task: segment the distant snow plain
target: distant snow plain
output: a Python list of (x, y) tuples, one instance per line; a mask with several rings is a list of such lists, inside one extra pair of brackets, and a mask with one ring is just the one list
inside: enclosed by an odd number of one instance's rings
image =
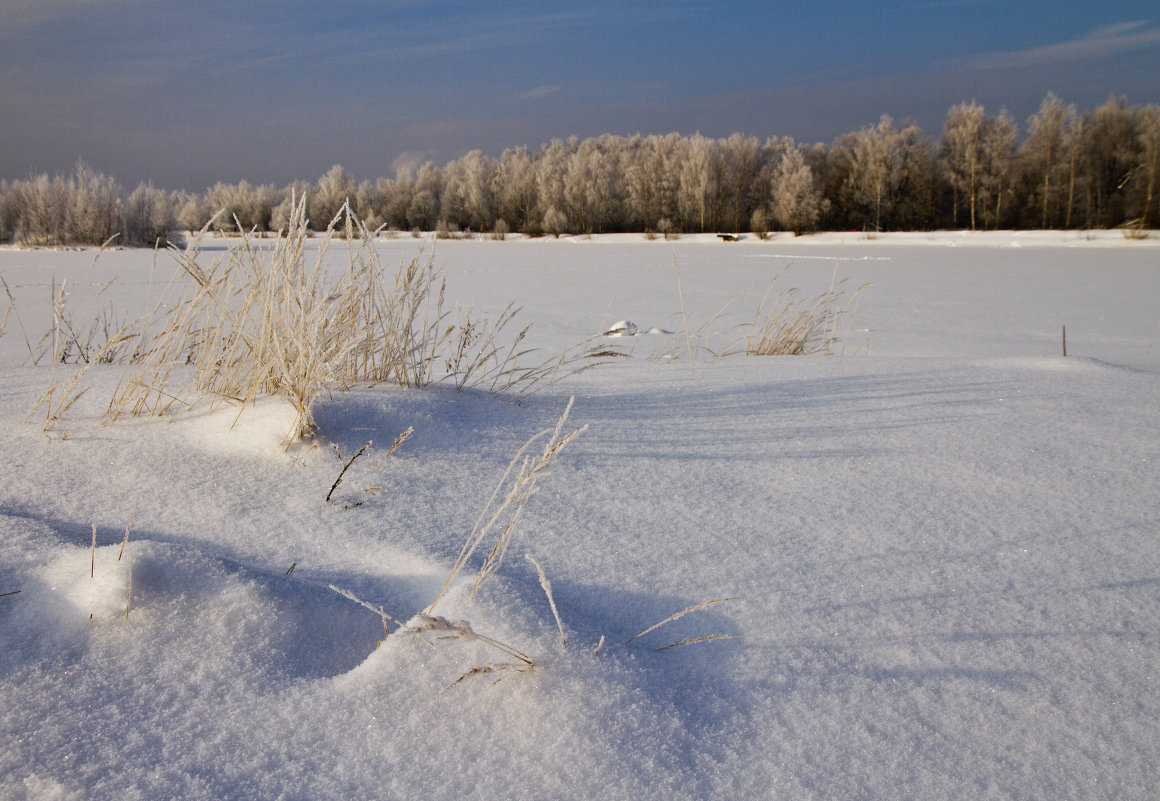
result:
[[(120, 368), (91, 370), (88, 391), (49, 438), (31, 408), (49, 384), (50, 366), (27, 366), (28, 345), (49, 327), (51, 288), (65, 279), (80, 321), (107, 307), (126, 318), (148, 308), (176, 267), (166, 253), (0, 249), (0, 271), (16, 302), (0, 341), (0, 594), (0, 643), (0, 797), (7, 799), (842, 799), (1150, 799), (1160, 779), (1160, 238), (1128, 241), (1118, 232), (995, 232), (752, 238), (729, 244), (709, 235), (650, 241), (637, 236), (491, 241), (382, 240), (376, 247), (389, 265), (424, 251), (445, 267), (449, 299), (496, 315), (511, 301), (545, 357), (622, 321), (694, 337), (647, 333), (607, 340), (632, 354), (550, 385), (519, 406), (478, 392), (360, 387), (321, 400), (319, 439), (282, 450), (293, 415), (283, 401), (99, 425)], [(458, 582), (440, 612), (535, 659), (532, 671), (464, 674), (503, 659), (484, 642), (393, 633), (384, 640), (380, 617), (330, 588), (337, 587), (405, 622), (429, 605), (512, 455), (532, 435), (554, 424), (573, 397), (568, 427), (589, 426), (560, 456), (528, 505), (500, 573), (472, 600)], [(846, 298), (865, 283), (831, 356), (713, 357), (738, 340), (772, 277), (813, 297), (843, 278)], [(564, 644), (528, 554), (545, 569), (568, 641)], [(341, 463), (369, 439), (375, 443), (325, 504)], [(388, 458), (375, 458), (407, 426), (415, 434)], [(629, 640), (674, 612), (724, 599)], [(672, 642), (727, 635), (660, 651)]]

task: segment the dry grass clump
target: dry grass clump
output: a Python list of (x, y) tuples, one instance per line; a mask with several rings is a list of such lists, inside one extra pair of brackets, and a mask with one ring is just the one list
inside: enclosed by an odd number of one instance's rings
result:
[[(133, 324), (115, 323), (111, 312), (105, 312), (95, 318), (87, 332), (82, 333), (73, 322), (73, 315), (67, 304), (68, 295), (65, 281), (58, 288), (53, 280), (52, 293), (53, 324), (38, 344), (39, 354), (29, 345), (30, 358), (35, 365), (47, 355), (51, 357), (50, 387), (39, 397), (30, 414), (43, 407), (46, 413), (42, 431), (49, 436), (63, 417), (89, 389), (83, 382), (89, 370), (97, 365), (113, 363), (129, 349), (134, 339)], [(58, 366), (70, 363), (81, 364), (81, 368), (73, 370), (67, 379), (58, 378)], [(104, 343), (97, 345), (102, 330)], [(107, 283), (98, 294), (98, 298), (108, 287)]]
[(771, 281), (763, 298), (757, 309), (745, 343), (744, 354), (762, 356), (803, 355), (821, 352), (831, 356), (835, 340), (847, 340), (854, 309), (861, 291), (869, 285), (865, 283), (856, 290), (848, 301), (843, 301), (842, 287), (846, 278), (832, 283), (830, 289), (812, 298), (802, 298), (796, 288), (783, 290), (770, 300), (780, 274)]
[(832, 330), (833, 314), (831, 305), (825, 295), (809, 299), (802, 299), (795, 288), (780, 292), (770, 303), (768, 297), (764, 298), (756, 311), (750, 332), (746, 339), (745, 355), (773, 356), (790, 355), (804, 355), (826, 349), (827, 333)]
[[(674, 256), (677, 292), (681, 308), (682, 329), (672, 334), (649, 354), (648, 359), (674, 361), (685, 355), (692, 371), (695, 352), (705, 352), (714, 357), (730, 356), (739, 353), (750, 355), (802, 355), (822, 352), (831, 356), (835, 342), (848, 340), (853, 315), (860, 293), (870, 284), (863, 284), (846, 301), (842, 288), (847, 279), (837, 280), (836, 272), (829, 289), (813, 298), (802, 298), (798, 290), (793, 288), (782, 291), (770, 300), (777, 281), (785, 270), (771, 281), (756, 311), (752, 322), (744, 327), (748, 332), (723, 347), (711, 348), (708, 341), (713, 327), (740, 296), (735, 295), (695, 330), (691, 330), (681, 287), (679, 267)], [(620, 334), (618, 330), (608, 330), (602, 336)]]
[[(508, 307), (494, 323), (471, 310), (444, 311), (445, 282), (431, 255), (400, 264), (391, 277), (380, 262), (371, 233), (346, 205), (330, 223), (313, 257), (308, 257), (305, 244), (310, 235), (304, 197), (295, 204), (288, 229), (270, 244), (245, 232), (208, 266), (202, 264), (200, 241), (214, 221), (210, 221), (185, 249), (170, 248), (186, 280), (175, 300), (162, 303), (138, 325), (134, 352), (109, 405), (107, 419), (187, 408), (203, 398), (244, 407), (269, 394), (286, 398), (298, 413), (287, 443), (310, 435), (314, 429), (313, 406), (320, 394), (334, 386), (345, 387), (360, 383), (389, 383), (401, 387), (426, 388), (436, 381), (449, 380), (458, 389), (478, 388), (518, 400), (565, 375), (593, 365), (593, 350), (583, 344), (544, 362), (529, 361), (525, 327), (506, 345), (500, 341), (519, 309)], [(337, 240), (347, 249), (344, 269), (329, 271), (328, 249)]]
[[(345, 274), (332, 279), (327, 270), (328, 235), (313, 258), (308, 260), (304, 245), (309, 235), (304, 197), (295, 207), (287, 233), (269, 249), (245, 234), (206, 268), (199, 261), (201, 232), (186, 250), (170, 249), (189, 282), (166, 314), (144, 321), (136, 356), (111, 401), (108, 416), (165, 412), (179, 399), (208, 397), (244, 406), (267, 394), (286, 398), (298, 412), (289, 441), (310, 434), (314, 428), (313, 403), (330, 382), (395, 379), (404, 383), (423, 383), (425, 366), (432, 359), (413, 323), (425, 310), (435, 270), (415, 262), (400, 268), (392, 288), (386, 283), (368, 235), (352, 246)], [(193, 366), (192, 375), (182, 387), (170, 386), (177, 366)], [(336, 216), (326, 231), (332, 235), (340, 219)]]

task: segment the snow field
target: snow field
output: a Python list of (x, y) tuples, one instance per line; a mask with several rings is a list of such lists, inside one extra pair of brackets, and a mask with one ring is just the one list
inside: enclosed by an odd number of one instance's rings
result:
[[(646, 360), (659, 334), (636, 335), (634, 355), (554, 384), (523, 406), (440, 387), (424, 392), (362, 387), (321, 400), (316, 416), (324, 439), (281, 450), (290, 407), (271, 399), (237, 417), (227, 408), (99, 426), (117, 368), (94, 369), (91, 388), (60, 426), (68, 439), (46, 439), (30, 409), (47, 384), (47, 367), (21, 367), (23, 343), (10, 324), (1, 340), (0, 593), (0, 654), (0, 797), (11, 798), (899, 798), (1148, 798), (1159, 781), (1160, 550), (1156, 546), (1160, 412), (1153, 336), (1160, 285), (1154, 245), (1097, 240), (1060, 244), (1045, 234), (1019, 248), (950, 235), (923, 241), (721, 243), (602, 241), (437, 243), (454, 298), (494, 311), (516, 298), (533, 343), (550, 352), (629, 319), (641, 329), (679, 329), (674, 249), (691, 324), (698, 325), (746, 290), (709, 334), (724, 342), (749, 315), (774, 269), (809, 296), (838, 275), (871, 282), (853, 321), (871, 343), (858, 357), (809, 357)], [(576, 400), (567, 427), (590, 426), (558, 459), (528, 505), (503, 568), (473, 601), (461, 581), (436, 611), (535, 657), (530, 674), (457, 678), (473, 668), (506, 660), (480, 640), (384, 636), (379, 617), (329, 589), (334, 584), (406, 622), (429, 604), (509, 459), (530, 435), (553, 425), (571, 396)], [(0, 265), (28, 329), (45, 286), (48, 252), (0, 251)], [(124, 310), (167, 269), (128, 250), (95, 268), (124, 273), (107, 295)], [(61, 253), (53, 264), (78, 287), (104, 283), (86, 274), (92, 254)], [(528, 552), (545, 567), (569, 639), (563, 648)], [(348, 458), (370, 438), (375, 444), (345, 477), (330, 505), (322, 501), (341, 466), (329, 444)], [(693, 612), (625, 646), (625, 640), (686, 606), (726, 596), (738, 599)], [(384, 263), (415, 255), (411, 241), (383, 242)], [(741, 635), (655, 653), (680, 637)], [(388, 459), (376, 458), (406, 426), (416, 433)], [(1059, 325), (1068, 324), (1070, 358), (1058, 356)], [(116, 559), (130, 514), (133, 522), (123, 561)]]

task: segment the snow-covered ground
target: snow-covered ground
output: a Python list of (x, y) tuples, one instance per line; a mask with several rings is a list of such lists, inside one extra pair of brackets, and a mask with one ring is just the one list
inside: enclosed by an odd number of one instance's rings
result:
[[(692, 344), (722, 350), (738, 337), (772, 278), (811, 297), (845, 277), (846, 296), (868, 281), (834, 357), (712, 357), (656, 332), (608, 340), (634, 355), (557, 382), (520, 406), (477, 393), (366, 388), (335, 394), (318, 409), (322, 440), (284, 452), (279, 445), (294, 416), (275, 399), (237, 415), (231, 408), (99, 425), (120, 368), (94, 368), (88, 391), (49, 438), (31, 408), (50, 383), (49, 366), (26, 367), (27, 345), (48, 327), (51, 286), (65, 278), (79, 321), (109, 307), (126, 319), (150, 306), (175, 268), (165, 253), (70, 251), (0, 249), (0, 271), (16, 301), (0, 342), (0, 594), (0, 631), (0, 799), (409, 799), (480, 798), (769, 799), (1150, 799), (1160, 782), (1160, 241), (1105, 232), (819, 236), (725, 243), (708, 236), (649, 242), (639, 237), (434, 243), (451, 299), (495, 313), (514, 300), (533, 344), (550, 354), (620, 322), (673, 331), (704, 329)], [(460, 582), (437, 611), (532, 657), (533, 670), (462, 674), (511, 659), (481, 640), (384, 632), (380, 617), (330, 589), (333, 584), (404, 622), (428, 608), (511, 457), (531, 435), (553, 425), (574, 396), (568, 428), (589, 427), (564, 450), (529, 502), (500, 573), (472, 601)], [(420, 243), (405, 237), (378, 245), (387, 264), (413, 257)], [(568, 639), (564, 645), (529, 554), (545, 568)], [(368, 439), (375, 443), (324, 503), (341, 466)], [(633, 636), (686, 607), (726, 597), (633, 640)], [(384, 449), (409, 425), (415, 434), (388, 458)], [(657, 652), (680, 639), (736, 634)]]

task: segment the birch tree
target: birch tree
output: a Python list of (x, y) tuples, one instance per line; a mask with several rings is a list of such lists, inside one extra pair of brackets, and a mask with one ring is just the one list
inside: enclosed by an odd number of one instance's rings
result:
[(428, 231), (436, 228), (441, 207), (442, 181), (442, 173), (438, 166), (429, 160), (421, 166), (416, 176), (407, 215), (408, 227)]
[(1089, 226), (1109, 227), (1123, 223), (1127, 217), (1125, 189), (1132, 180), (1141, 162), (1136, 113), (1123, 98), (1113, 98), (1085, 116), (1081, 149), (1082, 153), (1080, 165), (1082, 189), (1084, 193), (1085, 224)]
[(1011, 180), (1018, 130), (1016, 123), (1005, 109), (998, 116), (984, 119), (982, 143), (982, 167), (981, 184), (984, 191), (984, 222), (990, 227), (995, 228), (1003, 226), (1003, 202), (1010, 192)]
[(318, 230), (325, 228), (337, 215), (344, 204), (349, 200), (353, 207), (357, 193), (357, 185), (353, 177), (339, 164), (334, 164), (317, 182), (313, 197), (310, 202), (311, 224)]
[(954, 213), (957, 228), (958, 199), (960, 195), (966, 198), (971, 231), (977, 229), (979, 201), (982, 191), (982, 179), (984, 108), (980, 105), (971, 101), (951, 107), (944, 125), (942, 136), (943, 158), (956, 194)]
[(725, 169), (730, 193), (729, 201), (732, 214), (732, 231), (738, 233), (742, 231), (743, 221), (748, 221), (752, 213), (752, 189), (759, 170), (759, 159), (760, 141), (755, 137), (745, 137), (739, 134), (733, 134), (724, 143), (724, 149), (726, 165)]
[(815, 229), (821, 212), (823, 201), (812, 171), (798, 147), (789, 147), (782, 155), (774, 171), (772, 182), (772, 209), (775, 220), (779, 226), (798, 235)]
[(1074, 105), (1066, 105), (1055, 95), (1049, 92), (1042, 102), (1037, 113), (1028, 120), (1028, 134), (1019, 151), (1029, 176), (1035, 181), (1040, 228), (1053, 228), (1060, 220), (1061, 199), (1068, 185), (1068, 148), (1073, 137), (1077, 113)]
[(495, 199), (497, 215), (516, 230), (527, 233), (537, 205), (536, 178), (536, 167), (526, 147), (504, 150), (493, 176), (493, 195)]
[(715, 140), (698, 134), (689, 139), (679, 173), (679, 206), (681, 215), (701, 232), (718, 228), (717, 210), (720, 187), (722, 182), (722, 161), (719, 148)]
[(1141, 163), (1142, 181), (1144, 185), (1143, 200), (1140, 211), (1140, 223), (1142, 228), (1155, 228), (1160, 221), (1157, 196), (1160, 191), (1160, 106), (1153, 104), (1145, 107), (1141, 110), (1138, 136), (1142, 159)]

